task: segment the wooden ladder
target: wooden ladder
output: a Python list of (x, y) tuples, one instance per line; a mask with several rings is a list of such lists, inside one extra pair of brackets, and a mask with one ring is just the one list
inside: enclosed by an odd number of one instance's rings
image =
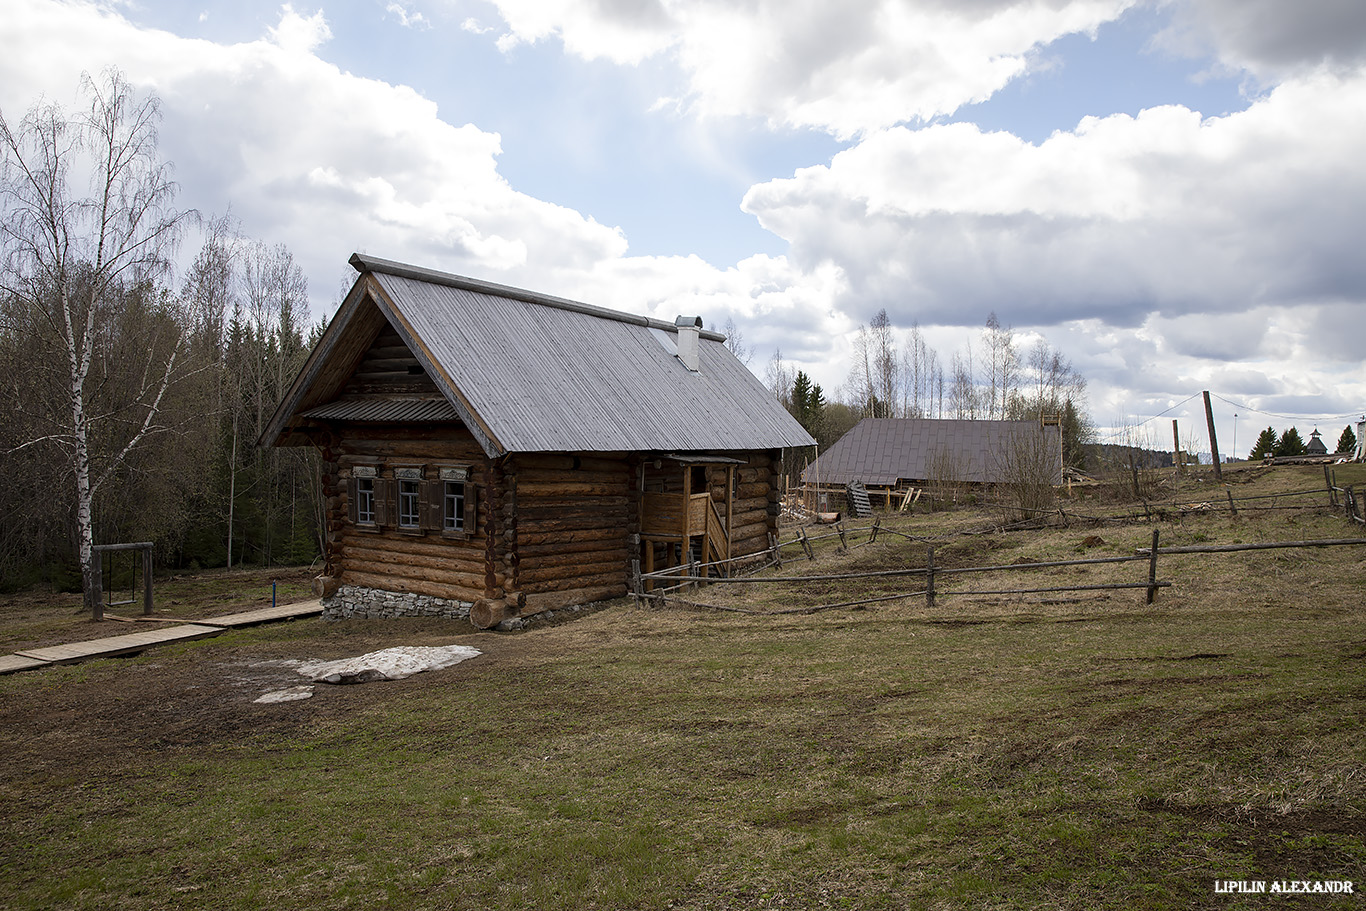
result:
[(852, 481), (846, 484), (846, 494), (849, 510), (856, 518), (867, 518), (872, 516), (872, 510), (867, 490), (861, 482)]

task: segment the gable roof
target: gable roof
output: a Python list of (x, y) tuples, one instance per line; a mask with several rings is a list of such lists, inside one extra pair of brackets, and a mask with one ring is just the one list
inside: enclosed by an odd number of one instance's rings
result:
[(843, 484), (853, 481), (881, 485), (894, 485), (900, 480), (930, 480), (945, 469), (936, 464), (943, 454), (954, 460), (958, 480), (982, 483), (999, 481), (1002, 461), (1020, 445), (1035, 442), (1040, 433), (1057, 468), (1054, 484), (1061, 484), (1061, 432), (1056, 425), (1041, 426), (1037, 421), (961, 420), (946, 419), (887, 419), (865, 418), (802, 472), (804, 483)]
[[(356, 254), (350, 263), (361, 273), (260, 439), (262, 445), (291, 444), (296, 432), (320, 420), (459, 420), (467, 426), (490, 457), (515, 452), (750, 450), (814, 445), (814, 440), (725, 345), (722, 334), (699, 330), (698, 370), (692, 371), (677, 357), (677, 325), (536, 293)], [(342, 388), (384, 325), (392, 326), (434, 382), (440, 396), (342, 396)]]

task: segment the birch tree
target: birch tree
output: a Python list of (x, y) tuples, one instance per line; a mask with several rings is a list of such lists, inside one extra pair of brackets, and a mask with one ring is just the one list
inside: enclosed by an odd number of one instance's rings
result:
[[(36, 104), (14, 128), (0, 111), (0, 253), (0, 289), (12, 302), (11, 312), (38, 346), (30, 352), (30, 367), (60, 373), (61, 401), (52, 403), (39, 432), (11, 449), (55, 445), (67, 459), (74, 511), (75, 540), (88, 608), (96, 585), (93, 558), (95, 496), (149, 437), (170, 430), (160, 419), (167, 391), (183, 374), (184, 338), (145, 348), (133, 388), (123, 389), (119, 404), (91, 408), (103, 378), (92, 373), (121, 295), (131, 287), (153, 281), (170, 271), (170, 257), (192, 213), (175, 209), (176, 186), (157, 150), (158, 103), (155, 97), (138, 98), (121, 74), (109, 70), (98, 80), (83, 76), (80, 94), (86, 106), (71, 117), (55, 104)], [(85, 177), (86, 196), (73, 187)]]

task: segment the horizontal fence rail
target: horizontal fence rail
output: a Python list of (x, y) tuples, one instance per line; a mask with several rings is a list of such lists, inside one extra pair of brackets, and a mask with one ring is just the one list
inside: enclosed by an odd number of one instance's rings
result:
[[(636, 560), (633, 590), (636, 599), (761, 615), (796, 614), (924, 597), (932, 607), (937, 595), (986, 596), (1139, 589), (1146, 589), (1148, 604), (1154, 603), (1156, 592), (1174, 583), (1157, 580), (1158, 555), (1209, 554), (1294, 548), (1366, 545), (1366, 537), (1289, 541), (1223, 545), (1159, 546), (1159, 532), (1154, 529), (1152, 546), (1136, 549), (1132, 556), (965, 567), (947, 567), (934, 565), (934, 542), (965, 534), (983, 533), (964, 531), (933, 537), (912, 535), (882, 526), (879, 517), (869, 526), (847, 527), (836, 521), (830, 533), (808, 536), (805, 526), (798, 528), (796, 536), (784, 542), (771, 535), (767, 552), (711, 563), (693, 562), (651, 573), (641, 573)], [(677, 597), (677, 591), (700, 585), (758, 585), (861, 580), (921, 576), (927, 581), (924, 589), (806, 607), (767, 611), (698, 602)], [(815, 560), (812, 543), (838, 538), (842, 552), (877, 542), (880, 533), (927, 544), (927, 565), (900, 569), (804, 575), (758, 576), (765, 569), (782, 566), (784, 547), (801, 547), (807, 560)], [(945, 576), (989, 572), (1005, 573), (1043, 569), (1140, 562), (1149, 563), (1148, 581), (1048, 587), (943, 591), (934, 581)], [(1325, 464), (1323, 488), (1234, 497), (1230, 488), (1223, 488), (1230, 512), (1237, 516), (1238, 504), (1298, 497), (1327, 495), (1329, 508), (1343, 508), (1347, 518), (1357, 524), (1366, 524), (1366, 512), (1353, 487), (1339, 487), (1334, 473)], [(1217, 501), (1203, 500), (1185, 503), (1143, 504), (1145, 512), (1114, 516), (1090, 516), (1057, 508), (1030, 510), (1011, 508), (1044, 518), (1058, 516), (1066, 523), (1073, 519), (1099, 523), (1135, 518), (1163, 518), (1173, 509), (1186, 513), (1213, 510)], [(730, 575), (729, 564), (751, 562), (748, 574)], [(995, 531), (1037, 523), (1039, 518), (1008, 526), (992, 525)], [(850, 535), (867, 531), (867, 539), (851, 545)], [(1245, 507), (1249, 509), (1301, 508), (1305, 507)]]
[[(1147, 593), (1147, 603), (1153, 603), (1158, 589), (1170, 587), (1172, 583), (1157, 580), (1157, 560), (1159, 552), (1159, 532), (1154, 530), (1152, 547), (1143, 552), (1130, 556), (969, 567), (946, 567), (934, 565), (934, 546), (928, 546), (926, 566), (894, 570), (786, 576), (713, 577), (699, 571), (703, 564), (692, 564), (652, 573), (635, 573), (634, 595), (637, 599), (764, 615), (811, 613), (831, 609), (923, 597), (932, 608), (938, 595), (998, 595), (1144, 589)], [(925, 589), (778, 611), (758, 611), (686, 600), (670, 594), (691, 585), (784, 584), (900, 577), (923, 576), (926, 580)], [(936, 587), (936, 579), (953, 574), (1030, 571), (1052, 568), (1141, 562), (1149, 564), (1147, 582), (1119, 583), (985, 590), (959, 590), (945, 591)], [(645, 583), (651, 580), (666, 580), (676, 584), (646, 592)], [(776, 554), (779, 546), (774, 541), (769, 554)], [(777, 560), (772, 560), (764, 566), (782, 565)]]

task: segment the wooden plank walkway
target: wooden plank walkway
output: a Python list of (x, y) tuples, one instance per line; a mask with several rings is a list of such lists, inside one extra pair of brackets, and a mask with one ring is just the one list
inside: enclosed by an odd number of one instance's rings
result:
[(194, 621), (198, 624), (234, 628), (279, 620), (321, 615), (322, 609), (320, 600), (281, 605), (235, 614)]
[(5, 674), (48, 666), (49, 662), (43, 660), (23, 657), (18, 655), (5, 655), (0, 657), (0, 674)]
[(0, 675), (48, 666), (135, 653), (153, 646), (172, 642), (189, 641), (216, 636), (228, 630), (273, 621), (320, 615), (322, 610), (320, 601), (315, 600), (227, 615), (170, 626), (154, 625), (134, 633), (61, 645), (22, 650), (10, 655), (0, 655)]
[(159, 627), (124, 635), (35, 649), (18, 651), (16, 655), (52, 663), (69, 663), (101, 657), (109, 657), (142, 651), (150, 646), (179, 641), (187, 641), (215, 636), (224, 632), (224, 627), (187, 624), (173, 627)]

